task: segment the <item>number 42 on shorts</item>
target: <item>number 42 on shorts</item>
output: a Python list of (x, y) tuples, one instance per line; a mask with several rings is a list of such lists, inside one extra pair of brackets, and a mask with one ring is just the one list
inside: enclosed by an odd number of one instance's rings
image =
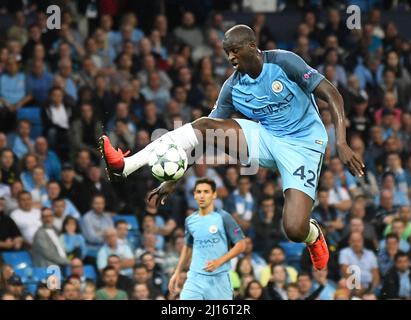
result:
[(304, 186), (307, 187), (315, 187), (316, 178), (316, 174), (314, 171), (310, 170), (307, 171), (307, 176), (305, 173), (305, 167), (306, 166), (302, 165), (294, 171), (293, 175), (296, 176), (300, 176), (300, 179), (304, 181), (305, 181)]

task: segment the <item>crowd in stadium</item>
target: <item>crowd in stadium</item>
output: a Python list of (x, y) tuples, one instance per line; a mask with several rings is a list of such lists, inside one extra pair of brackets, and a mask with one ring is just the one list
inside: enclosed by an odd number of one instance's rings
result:
[[(222, 12), (210, 11), (201, 26), (192, 12), (181, 10), (181, 21), (171, 28), (168, 16), (157, 11), (150, 27), (141, 28), (135, 11), (102, 4), (93, 23), (87, 22), (93, 14), (91, 7), (84, 11), (73, 1), (63, 1), (61, 30), (48, 30), (46, 10), (29, 5), (11, 11), (2, 6), (0, 14), (11, 18), (1, 24), (0, 53), (0, 299), (101, 299), (179, 299), (178, 294), (169, 294), (167, 286), (184, 244), (184, 219), (197, 208), (191, 191), (197, 178), (207, 176), (217, 183), (216, 207), (231, 213), (247, 236), (247, 247), (241, 258), (233, 260), (230, 276), (236, 299), (302, 300), (307, 299), (341, 300), (358, 299), (411, 299), (410, 245), (411, 235), (411, 40), (403, 38), (394, 22), (380, 22), (385, 9), (376, 8), (363, 13), (362, 29), (347, 29), (341, 10), (328, 5), (322, 19), (316, 10), (304, 10), (292, 42), (277, 41), (265, 23), (265, 14), (255, 14), (249, 24), (257, 34), (259, 49), (285, 49), (295, 52), (336, 86), (344, 99), (348, 142), (367, 164), (364, 177), (354, 177), (344, 167), (335, 151), (335, 136), (331, 113), (322, 101), (317, 101), (329, 138), (313, 215), (323, 228), (330, 251), (328, 270), (318, 271), (313, 269), (304, 244), (289, 242), (282, 231), (281, 218), (283, 196), (279, 174), (260, 168), (255, 176), (240, 175), (240, 165), (214, 165), (196, 164), (188, 170), (175, 193), (160, 207), (145, 201), (147, 194), (159, 184), (147, 166), (124, 180), (108, 182), (97, 147), (98, 137), (106, 133), (114, 146), (135, 152), (147, 145), (156, 129), (173, 129), (176, 123), (186, 123), (209, 114), (218, 96), (220, 87), (233, 71), (220, 42), (228, 26)], [(47, 266), (60, 266), (56, 281), (46, 282)]]

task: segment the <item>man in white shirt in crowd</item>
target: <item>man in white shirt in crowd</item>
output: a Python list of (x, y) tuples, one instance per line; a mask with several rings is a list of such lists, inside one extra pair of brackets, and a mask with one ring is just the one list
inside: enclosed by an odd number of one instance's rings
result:
[(25, 242), (30, 245), (33, 243), (33, 238), (36, 231), (42, 226), (40, 210), (36, 208), (33, 208), (32, 195), (27, 191), (21, 191), (18, 195), (18, 208), (12, 211), (10, 216), (14, 221), (18, 227), (22, 234)]

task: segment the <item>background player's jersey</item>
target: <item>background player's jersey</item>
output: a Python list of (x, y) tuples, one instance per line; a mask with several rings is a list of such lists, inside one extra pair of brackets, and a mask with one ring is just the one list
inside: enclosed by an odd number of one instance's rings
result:
[(233, 111), (238, 111), (249, 118), (258, 121), (275, 136), (285, 138), (292, 144), (301, 145), (324, 153), (328, 139), (326, 131), (320, 117), (312, 93), (324, 77), (316, 70), (307, 65), (301, 58), (292, 52), (281, 50), (263, 51), (263, 68), (259, 76), (255, 80), (246, 74), (235, 71), (224, 84), (221, 90), (216, 105), (208, 117), (215, 118), (228, 118)]
[(190, 270), (197, 273), (209, 275), (230, 271), (230, 262), (225, 263), (213, 272), (208, 272), (204, 270), (207, 262), (219, 258), (229, 251), (231, 242), (233, 245), (245, 237), (241, 229), (230, 214), (222, 210), (216, 210), (202, 217), (197, 211), (185, 219), (185, 244), (193, 248)]

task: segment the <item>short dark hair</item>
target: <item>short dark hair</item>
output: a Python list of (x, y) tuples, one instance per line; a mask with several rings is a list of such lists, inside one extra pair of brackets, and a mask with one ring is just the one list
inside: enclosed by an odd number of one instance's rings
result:
[(133, 272), (137, 269), (146, 269), (144, 270), (148, 271), (147, 266), (141, 263), (137, 263), (133, 268)]
[(394, 257), (394, 261), (397, 262), (399, 258), (405, 257), (409, 258), (408, 254), (402, 251), (398, 251), (395, 255)]
[(301, 277), (305, 276), (309, 277), (310, 281), (312, 278), (312, 277), (310, 273), (306, 271), (301, 271), (298, 275), (297, 279), (299, 279)]
[(120, 219), (121, 220), (116, 220), (114, 226), (115, 224), (115, 228), (116, 227), (121, 224), (127, 224), (128, 226), (128, 222), (126, 220)]
[(16, 198), (20, 199), (21, 196), (25, 194), (26, 194), (30, 195), (30, 198), (32, 196), (30, 192), (25, 190), (23, 190), (18, 193), (18, 197)]
[(120, 260), (121, 260), (119, 256), (115, 254), (112, 254), (108, 256), (107, 261), (111, 258), (116, 258)]
[(328, 189), (324, 187), (320, 187), (318, 190), (318, 193), (323, 192), (327, 192), (328, 194), (329, 190)]
[(194, 188), (194, 191), (198, 185), (201, 184), (208, 184), (211, 188), (214, 193), (216, 190), (216, 183), (212, 180), (206, 177), (204, 177), (196, 180)]
[(117, 273), (114, 267), (110, 266), (106, 266), (102, 271), (102, 275), (104, 276), (107, 272), (111, 271), (115, 271)]
[(391, 238), (396, 239), (398, 241), (400, 240), (398, 235), (394, 233), (390, 233), (386, 236), (386, 240), (390, 239)]

